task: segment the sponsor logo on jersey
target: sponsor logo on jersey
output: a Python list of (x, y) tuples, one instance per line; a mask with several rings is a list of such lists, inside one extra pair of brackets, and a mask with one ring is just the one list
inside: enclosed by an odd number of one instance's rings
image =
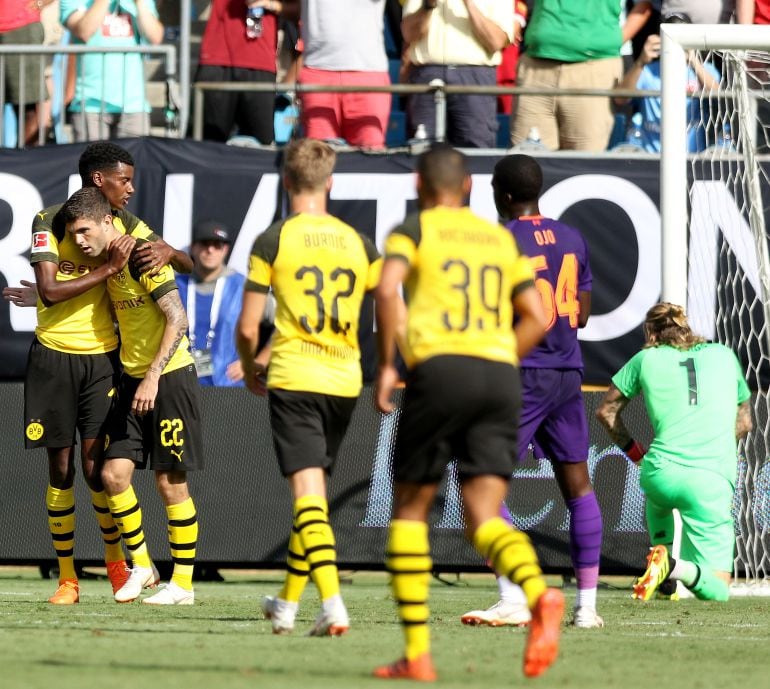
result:
[(44, 428), (42, 424), (39, 420), (33, 420), (27, 425), (25, 433), (27, 438), (32, 441), (37, 441), (43, 436), (44, 432)]
[(47, 252), (50, 248), (49, 237), (47, 232), (35, 232), (32, 236), (32, 240), (31, 253), (35, 254), (36, 253)]

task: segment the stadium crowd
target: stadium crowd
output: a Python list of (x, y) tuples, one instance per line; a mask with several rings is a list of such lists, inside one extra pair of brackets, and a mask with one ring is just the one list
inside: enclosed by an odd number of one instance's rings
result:
[[(643, 113), (644, 150), (658, 151), (659, 109), (651, 98), (634, 100), (559, 95), (559, 89), (660, 88), (656, 35), (661, 21), (708, 23), (767, 23), (770, 17), (766, 0), (594, 0), (566, 5), (556, 0), (379, 0), (363, 3), (352, 0), (196, 0), (192, 5), (203, 36), (193, 66), (195, 81), (284, 84), (286, 93), (205, 90), (203, 138), (224, 142), (235, 136), (260, 144), (285, 143), (292, 134), (374, 149), (400, 144), (414, 136), (431, 138), (436, 131), (433, 93), (416, 93), (401, 97), (382, 92), (304, 93), (294, 102), (292, 84), (384, 87), (391, 83), (428, 84), (436, 78), (451, 86), (519, 86), (552, 89), (554, 93), (517, 98), (510, 95), (451, 95), (447, 103), (447, 141), (459, 147), (504, 147), (533, 141), (552, 150), (603, 151), (623, 140), (633, 112)], [(169, 114), (148, 101), (140, 54), (91, 55), (53, 62), (42, 92), (51, 96), (36, 104), (41, 85), (40, 60), (29, 60), (24, 73), (24, 145), (35, 145), (39, 128), (44, 127), (43, 140), (80, 141), (150, 134), (157, 119)], [(155, 45), (178, 40), (178, 9), (166, 0), (91, 0), (78, 4), (65, 0), (6, 0), (0, 9), (0, 45), (72, 43), (98, 47)], [(18, 56), (7, 56), (5, 145), (14, 145), (20, 85)], [(718, 65), (692, 66), (688, 89), (713, 88)], [(706, 145), (693, 135), (692, 150)]]

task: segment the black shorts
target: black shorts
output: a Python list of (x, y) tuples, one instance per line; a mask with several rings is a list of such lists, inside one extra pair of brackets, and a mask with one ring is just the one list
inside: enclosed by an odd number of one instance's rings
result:
[(520, 407), (520, 383), (518, 369), (509, 364), (470, 357), (445, 355), (431, 358), (415, 367), (408, 376), (394, 451), (394, 474), (396, 482), (426, 484), (440, 482), (449, 460), (456, 457), (459, 476), (497, 475), (510, 479), (518, 453), (517, 442)]
[(102, 438), (105, 434), (105, 423), (113, 403), (119, 368), (118, 351), (100, 354), (73, 354), (57, 351), (43, 345), (36, 338), (29, 349), (24, 391), (24, 414), (25, 448), (53, 448), (70, 447), (76, 444), (76, 429), (82, 439)]
[(158, 391), (153, 411), (141, 417), (134, 415), (130, 409), (140, 379), (123, 374), (118, 391), (117, 402), (109, 420), (105, 458), (129, 458), (140, 468), (146, 468), (149, 458), (149, 467), (154, 470), (171, 471), (190, 471), (203, 468), (203, 448), (201, 424), (200, 388), (194, 365), (189, 365), (160, 376)]
[(271, 389), (268, 394), (273, 441), (281, 472), (285, 477), (305, 468), (321, 468), (330, 473), (354, 410), (357, 398), (334, 396), (317, 393)]

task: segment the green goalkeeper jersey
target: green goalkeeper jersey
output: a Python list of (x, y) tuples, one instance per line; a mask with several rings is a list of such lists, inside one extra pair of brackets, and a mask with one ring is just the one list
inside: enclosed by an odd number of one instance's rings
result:
[(736, 471), (736, 447), (735, 430), (737, 406), (750, 398), (750, 393), (738, 360), (730, 349), (718, 343), (703, 343), (683, 351), (666, 345), (642, 349), (613, 377), (612, 382), (625, 397), (631, 398), (642, 392), (648, 414), (654, 430), (654, 439), (643, 462), (651, 468), (670, 463), (713, 471), (727, 478), (734, 486)]

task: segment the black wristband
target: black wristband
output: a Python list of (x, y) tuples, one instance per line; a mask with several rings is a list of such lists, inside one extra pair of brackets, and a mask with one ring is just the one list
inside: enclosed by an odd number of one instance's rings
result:
[(436, 8), (436, 0), (423, 0), (422, 9), (426, 11), (431, 11)]

